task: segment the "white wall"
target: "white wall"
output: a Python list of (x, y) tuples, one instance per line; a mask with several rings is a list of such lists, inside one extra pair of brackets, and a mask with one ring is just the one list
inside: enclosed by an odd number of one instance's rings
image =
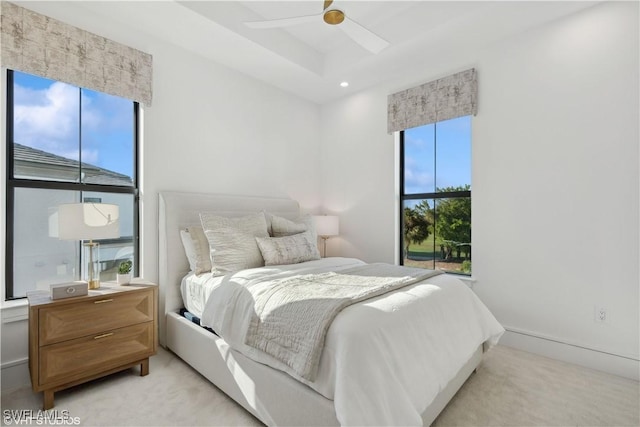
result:
[[(81, 2), (71, 2), (57, 5), (49, 13), (53, 17), (151, 53), (154, 61), (153, 105), (143, 110), (143, 162), (140, 175), (142, 183), (141, 202), (141, 225), (142, 275), (149, 280), (157, 282), (158, 191), (182, 191), (288, 197), (298, 200), (303, 210), (315, 212), (319, 205), (319, 153), (320, 111), (318, 106), (184, 50), (100, 18), (88, 19), (81, 13)], [(26, 308), (19, 307), (2, 311), (2, 367), (3, 389), (29, 383), (26, 374), (27, 343)], [(3, 137), (1, 151), (5, 152)]]
[(182, 50), (165, 44), (154, 51), (154, 105), (144, 112), (145, 134), (143, 177), (143, 275), (153, 281), (157, 280), (157, 196), (159, 191), (183, 191), (289, 197), (299, 201), (304, 210), (314, 211), (319, 204), (319, 165), (317, 160), (319, 151), (320, 116), (319, 107), (221, 66), (214, 64)]
[(395, 174), (393, 136), (386, 133), (386, 102), (388, 91), (384, 87), (356, 94), (341, 101), (324, 106), (322, 110), (323, 129), (321, 147), (322, 182), (323, 206), (326, 212), (338, 214), (340, 222), (340, 236), (327, 240), (327, 254), (364, 259), (369, 262), (394, 262), (395, 249), (399, 244), (395, 237)]
[[(506, 42), (480, 60), (481, 73), (488, 77), (480, 83), (479, 91), (483, 94), (483, 111), (490, 111), (494, 119), (479, 117), (473, 134), (484, 143), (474, 157), (474, 165), (480, 168), (475, 219), (479, 224), (477, 253), (478, 293), (494, 310), (506, 326), (526, 333), (531, 332), (573, 344), (637, 359), (640, 332), (638, 328), (639, 186), (638, 162), (639, 150), (639, 62), (638, 3), (602, 5), (516, 41)], [(605, 324), (593, 322), (595, 306), (606, 307), (609, 320)]]
[[(323, 205), (341, 216), (341, 237), (329, 241), (333, 251), (371, 261), (393, 262), (397, 242), (393, 137), (386, 134), (386, 95), (471, 67), (478, 69), (479, 89), (479, 113), (473, 118), (472, 191), (474, 289), (510, 332), (503, 342), (537, 351), (531, 340), (524, 343), (521, 337), (542, 337), (546, 344), (556, 343), (546, 354), (637, 378), (639, 351), (639, 167), (639, 62), (638, 3), (605, 3), (484, 49), (425, 63), (425, 67), (415, 72), (415, 81), (394, 81), (323, 107), (322, 164)], [(607, 308), (607, 323), (594, 322), (595, 305)], [(591, 355), (575, 355), (577, 349), (592, 349)], [(607, 352), (621, 357), (603, 360)]]

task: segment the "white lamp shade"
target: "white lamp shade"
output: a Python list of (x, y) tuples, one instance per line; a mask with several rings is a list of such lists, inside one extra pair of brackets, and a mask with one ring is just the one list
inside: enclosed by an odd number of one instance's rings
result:
[(337, 236), (339, 233), (339, 221), (338, 216), (330, 215), (324, 215), (322, 216), (314, 216), (316, 231), (319, 236)]
[[(74, 204), (63, 204), (58, 206), (57, 215), (57, 238), (64, 240), (83, 240), (116, 238), (120, 237), (119, 218), (119, 205), (96, 203), (76, 203)], [(55, 218), (50, 215), (50, 235), (55, 235)]]

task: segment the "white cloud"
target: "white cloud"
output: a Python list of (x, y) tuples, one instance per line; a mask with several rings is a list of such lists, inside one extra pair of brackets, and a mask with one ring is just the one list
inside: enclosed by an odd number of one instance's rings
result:
[(25, 88), (16, 85), (15, 95), (14, 122), (14, 138), (15, 142), (57, 154), (77, 148), (78, 134), (78, 107), (79, 103), (78, 94), (78, 89), (63, 83), (55, 82), (48, 88), (40, 90)]
[(423, 149), (428, 147), (427, 143), (424, 139), (419, 137), (414, 134), (409, 132), (405, 132), (405, 145), (409, 145), (411, 146), (415, 149)]
[(434, 183), (433, 175), (429, 173), (421, 171), (416, 171), (409, 169), (405, 169), (405, 187), (408, 189), (415, 188), (416, 192), (432, 192)]
[[(15, 83), (14, 89), (14, 142), (68, 158), (78, 160), (80, 127), (79, 96), (80, 92), (78, 88), (61, 82), (54, 82), (49, 86), (38, 90)], [(100, 93), (89, 91), (82, 91), (82, 134), (83, 138), (82, 161), (97, 165), (101, 163), (101, 147), (106, 147), (110, 142), (111, 135), (121, 132), (133, 132), (133, 122), (131, 101)]]
[(405, 159), (404, 171), (405, 173), (405, 190), (410, 193), (423, 192), (432, 192), (434, 188), (434, 173), (431, 171), (420, 162), (409, 156), (408, 155)]
[(82, 117), (83, 129), (89, 129), (93, 130), (99, 128), (102, 121), (103, 121), (99, 111), (95, 108), (94, 104), (93, 99), (87, 96), (83, 92), (82, 99)]
[[(102, 93), (88, 91), (83, 93), (82, 104), (83, 102), (83, 132), (85, 132), (85, 136), (93, 137), (99, 134), (102, 140), (107, 135), (117, 132), (127, 131), (133, 133), (133, 111), (132, 102), (126, 99)], [(96, 141), (89, 141), (85, 139), (84, 143), (100, 143)]]

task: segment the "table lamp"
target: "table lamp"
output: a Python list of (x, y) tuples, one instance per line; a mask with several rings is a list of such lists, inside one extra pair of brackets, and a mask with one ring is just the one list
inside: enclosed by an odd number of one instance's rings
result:
[(62, 240), (83, 240), (86, 254), (85, 261), (87, 268), (83, 268), (83, 279), (87, 281), (89, 289), (96, 289), (100, 287), (99, 276), (99, 252), (93, 253), (98, 250), (99, 244), (92, 240), (97, 239), (120, 238), (119, 219), (119, 209), (118, 205), (98, 203), (74, 203), (58, 205), (57, 237)]
[(337, 216), (331, 215), (324, 215), (320, 216), (313, 216), (315, 224), (317, 235), (321, 237), (323, 240), (324, 245), (323, 250), (323, 257), (326, 257), (326, 243), (327, 239), (333, 236), (337, 236), (339, 233), (339, 220)]

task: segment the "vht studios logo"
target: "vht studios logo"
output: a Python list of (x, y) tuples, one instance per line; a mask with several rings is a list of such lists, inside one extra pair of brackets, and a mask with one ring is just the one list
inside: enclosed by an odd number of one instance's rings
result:
[(48, 411), (36, 410), (3, 410), (3, 422), (7, 425), (80, 425), (80, 417), (71, 417), (68, 410), (54, 410)]

